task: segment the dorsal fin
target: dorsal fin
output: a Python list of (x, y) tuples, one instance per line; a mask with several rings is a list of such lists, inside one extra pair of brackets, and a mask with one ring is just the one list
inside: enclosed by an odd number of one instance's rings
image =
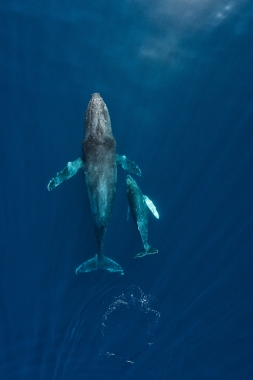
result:
[(147, 196), (143, 195), (144, 197), (145, 202), (149, 209), (157, 219), (159, 219), (159, 215), (155, 206), (153, 203)]

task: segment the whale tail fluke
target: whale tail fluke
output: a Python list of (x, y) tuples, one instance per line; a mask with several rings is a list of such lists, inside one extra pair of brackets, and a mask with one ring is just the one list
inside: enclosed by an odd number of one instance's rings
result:
[(117, 263), (111, 259), (105, 256), (101, 256), (103, 257), (100, 260), (100, 267), (101, 269), (105, 269), (111, 272), (119, 272), (123, 275), (124, 273), (122, 267)]
[(117, 263), (109, 258), (103, 255), (102, 257), (98, 258), (98, 254), (97, 256), (96, 254), (94, 258), (88, 260), (79, 266), (76, 270), (76, 274), (83, 272), (88, 272), (99, 269), (103, 269), (107, 270), (111, 272), (119, 272), (122, 276), (124, 273), (122, 267)]
[(136, 258), (144, 257), (144, 256), (158, 253), (158, 250), (154, 248), (150, 247), (148, 249), (139, 253), (135, 256), (133, 257)]

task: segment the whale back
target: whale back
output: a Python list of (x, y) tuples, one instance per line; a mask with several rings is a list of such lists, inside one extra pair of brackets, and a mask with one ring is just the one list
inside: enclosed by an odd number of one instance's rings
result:
[(83, 142), (83, 147), (85, 158), (84, 169), (85, 177), (91, 208), (94, 226), (98, 244), (98, 254), (101, 253), (104, 235), (111, 215), (116, 189), (117, 174), (116, 157), (116, 142), (112, 134), (110, 118), (108, 110), (103, 100), (99, 94), (93, 94), (92, 98), (89, 103), (86, 114), (85, 125), (85, 138)]

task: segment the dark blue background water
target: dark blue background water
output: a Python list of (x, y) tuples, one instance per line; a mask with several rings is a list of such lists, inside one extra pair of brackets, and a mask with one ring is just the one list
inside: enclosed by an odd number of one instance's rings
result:
[[(1, 2), (0, 13), (1, 162), (0, 315), (0, 378), (4, 380), (65, 379), (207, 379), (253, 379), (253, 309), (252, 294), (253, 202), (252, 198), (253, 134), (253, 6), (251, 1), (186, 1), (182, 0), (90, 1), (27, 1), (10, 0)], [(81, 172), (49, 194), (46, 188), (48, 181), (69, 162), (79, 157), (84, 133), (83, 120), (90, 95), (99, 91), (108, 106), (119, 154), (125, 154), (142, 168), (142, 177), (137, 180), (143, 192), (153, 200), (160, 214), (160, 221), (150, 218), (150, 244), (159, 249), (159, 254), (136, 260), (132, 257), (143, 248), (132, 218), (127, 223), (126, 173), (119, 169), (117, 192), (111, 222), (107, 231), (104, 247), (104, 253), (122, 265), (126, 276), (101, 271), (75, 276), (75, 268), (96, 253), (96, 243), (84, 179)]]

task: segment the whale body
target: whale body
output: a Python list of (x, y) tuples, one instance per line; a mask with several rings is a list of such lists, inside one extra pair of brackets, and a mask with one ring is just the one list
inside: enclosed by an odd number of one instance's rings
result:
[(92, 214), (94, 227), (97, 240), (98, 249), (95, 257), (83, 263), (76, 269), (76, 273), (80, 272), (84, 272), (100, 268), (106, 269), (112, 272), (118, 272), (123, 273), (121, 266), (112, 260), (102, 254), (102, 249), (105, 232), (112, 212), (112, 208), (116, 190), (117, 175), (116, 154), (116, 142), (112, 133), (110, 118), (108, 110), (103, 100), (99, 94), (93, 94), (88, 106), (86, 114), (85, 129), (85, 138), (82, 144), (85, 156), (84, 171), (85, 177)]
[(138, 229), (138, 231), (142, 240), (144, 251), (137, 254), (134, 258), (139, 258), (148, 255), (158, 253), (157, 249), (151, 247), (148, 243), (148, 219), (150, 211), (158, 220), (159, 219), (159, 215), (153, 202), (146, 196), (142, 192), (138, 186), (135, 180), (128, 174), (126, 180), (127, 188), (127, 195), (131, 213)]
[(53, 178), (49, 183), (47, 187), (50, 191), (60, 184), (74, 175), (82, 168), (84, 172), (86, 185), (88, 192), (97, 244), (97, 252), (93, 258), (86, 261), (76, 269), (76, 273), (87, 272), (98, 269), (105, 269), (111, 272), (117, 272), (124, 274), (120, 265), (103, 254), (102, 250), (104, 238), (108, 223), (110, 219), (116, 190), (117, 174), (117, 163), (124, 169), (141, 176), (141, 171), (137, 165), (123, 156), (116, 154), (116, 142), (112, 132), (110, 117), (107, 107), (99, 93), (94, 93), (87, 107), (85, 122), (85, 136), (82, 144), (84, 153), (84, 157), (68, 163), (66, 167)]

